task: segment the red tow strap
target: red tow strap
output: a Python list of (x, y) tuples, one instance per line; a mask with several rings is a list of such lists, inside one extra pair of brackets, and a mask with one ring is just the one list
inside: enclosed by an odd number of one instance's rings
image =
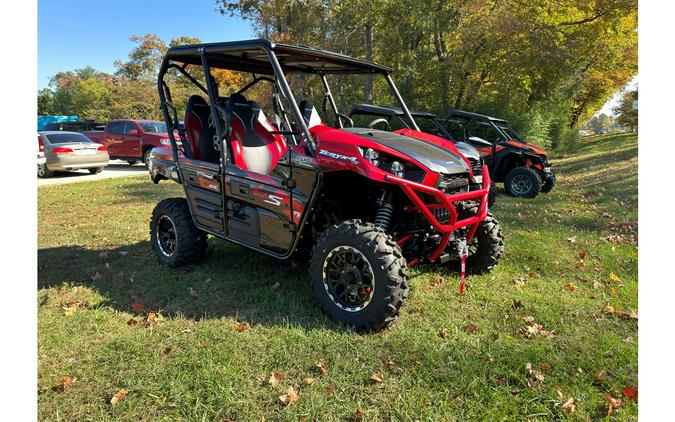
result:
[(460, 295), (465, 293), (464, 292), (464, 288), (466, 271), (466, 260), (468, 255), (465, 251), (462, 255), (460, 262), (461, 262), (461, 276), (459, 289)]

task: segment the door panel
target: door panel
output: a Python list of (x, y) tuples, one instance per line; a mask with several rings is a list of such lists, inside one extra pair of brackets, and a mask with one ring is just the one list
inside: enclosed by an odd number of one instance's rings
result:
[[(141, 157), (141, 151), (140, 147), (141, 143), (140, 128), (133, 122), (127, 121), (129, 122), (125, 122), (124, 133), (122, 139), (122, 147), (123, 151), (120, 155), (124, 156), (133, 157)], [(138, 130), (138, 135), (131, 135), (129, 132), (132, 130)]]
[(211, 168), (203, 167), (197, 164), (193, 161), (191, 164), (181, 163), (181, 173), (187, 198), (192, 212), (193, 219), (198, 227), (209, 232), (220, 235), (224, 235), (223, 195), (221, 187), (219, 172)]
[[(255, 247), (261, 247), (279, 253), (287, 252), (295, 238), (292, 229), (292, 200), (290, 191), (282, 184), (283, 179), (274, 176), (278, 174), (266, 175), (244, 170), (232, 164), (227, 164), (225, 181), (228, 216), (227, 227), (228, 237)], [(278, 164), (277, 167), (289, 167), (285, 164)]]

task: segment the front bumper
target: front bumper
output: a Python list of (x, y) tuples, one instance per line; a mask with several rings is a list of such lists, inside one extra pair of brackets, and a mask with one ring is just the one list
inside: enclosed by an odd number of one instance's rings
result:
[[(434, 262), (439, 258), (447, 246), (453, 232), (459, 228), (468, 227), (466, 242), (470, 241), (474, 235), (479, 223), (485, 219), (488, 210), (487, 206), (490, 187), (490, 176), (486, 165), (483, 165), (481, 189), (472, 191), (453, 194), (446, 194), (438, 189), (393, 176), (387, 177), (387, 181), (398, 185), (414, 205), (406, 207), (406, 211), (415, 211), (420, 212), (436, 231), (442, 234), (440, 244), (427, 257), (429, 261)], [(463, 201), (475, 201), (479, 203), (476, 214), (458, 221), (458, 214), (454, 204)], [(447, 223), (441, 223), (431, 211), (435, 209), (446, 209), (450, 215)], [(437, 201), (434, 203), (425, 203), (418, 193), (422, 193), (432, 197)]]

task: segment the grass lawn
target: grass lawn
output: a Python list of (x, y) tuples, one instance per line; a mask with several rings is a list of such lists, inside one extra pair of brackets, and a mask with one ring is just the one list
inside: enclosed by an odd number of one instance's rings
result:
[[(624, 388), (638, 385), (638, 340), (637, 313), (637, 136), (624, 134), (584, 139), (578, 153), (553, 160), (559, 183), (552, 193), (528, 200), (500, 196), (492, 211), (502, 223), (507, 242), (503, 260), (491, 274), (470, 277), (466, 295), (458, 296), (458, 276), (434, 265), (411, 268), (411, 293), (396, 324), (379, 334), (360, 335), (322, 316), (307, 287), (307, 272), (216, 239), (209, 239), (210, 255), (202, 265), (175, 270), (159, 267), (150, 249), (148, 227), (152, 207), (162, 198), (183, 195), (180, 186), (170, 181), (155, 186), (144, 176), (39, 188), (38, 371), (39, 420), (287, 420), (409, 420), (456, 420), (594, 419), (608, 416), (608, 394), (617, 401), (611, 419), (637, 419), (637, 403), (624, 395)], [(298, 402), (284, 407), (279, 399), (291, 387), (300, 393)], [(113, 406), (110, 399), (122, 388), (129, 393)], [(283, 374), (276, 383), (269, 382), (273, 370)], [(155, 322), (147, 323), (149, 311), (157, 312)], [(315, 365), (328, 365), (324, 374)]]

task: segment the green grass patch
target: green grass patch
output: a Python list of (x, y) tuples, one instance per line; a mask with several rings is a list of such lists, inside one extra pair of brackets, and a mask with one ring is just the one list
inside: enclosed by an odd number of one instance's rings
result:
[[(173, 270), (158, 266), (149, 246), (149, 217), (158, 200), (184, 194), (179, 184), (164, 182), (155, 186), (145, 178), (134, 177), (39, 188), (38, 356), (39, 420), (261, 420), (349, 420), (358, 409), (366, 420), (486, 420), (595, 419), (607, 416), (606, 394), (624, 400), (611, 417), (623, 420), (637, 418), (637, 404), (620, 396), (624, 386), (637, 386), (637, 321), (604, 312), (607, 304), (620, 311), (637, 311), (637, 135), (613, 135), (582, 140), (580, 153), (553, 159), (559, 183), (552, 193), (528, 200), (500, 196), (493, 212), (502, 223), (506, 239), (505, 258), (491, 274), (470, 277), (467, 294), (458, 296), (458, 276), (436, 266), (422, 266), (411, 269), (411, 293), (396, 324), (383, 332), (364, 336), (323, 317), (307, 288), (307, 272), (211, 237), (209, 258), (201, 265)], [(292, 385), (300, 395), (298, 403), (284, 407), (278, 398)], [(524, 318), (530, 316), (545, 331), (527, 339)], [(543, 382), (532, 389), (533, 375), (527, 373), (527, 362), (543, 374)], [(166, 319), (156, 324), (146, 324), (148, 310), (157, 312)], [(268, 383), (271, 371), (283, 372), (285, 379), (273, 386)], [(125, 388), (129, 396), (113, 407), (111, 396)], [(62, 390), (52, 387), (65, 376), (77, 379)], [(566, 414), (561, 405), (573, 396), (576, 412)], [(234, 323), (246, 321), (252, 327), (240, 333)], [(327, 363), (328, 371), (320, 376), (315, 364)], [(375, 373), (383, 374), (383, 383), (370, 380)], [(477, 332), (467, 333), (466, 324), (475, 324)], [(607, 379), (593, 380), (603, 370)]]

